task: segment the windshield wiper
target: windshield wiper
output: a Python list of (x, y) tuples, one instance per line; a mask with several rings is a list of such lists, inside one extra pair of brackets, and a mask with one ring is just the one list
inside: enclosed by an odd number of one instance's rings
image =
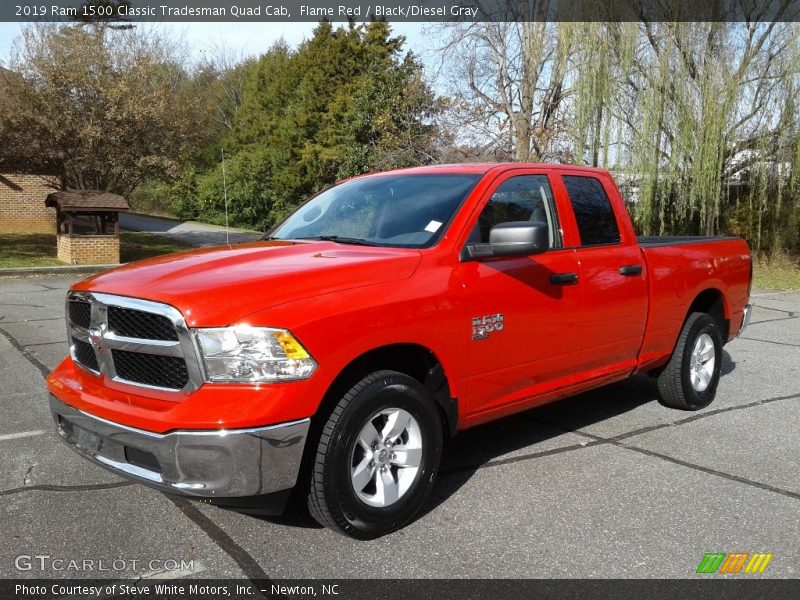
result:
[(294, 239), (306, 240), (331, 241), (337, 243), (350, 245), (373, 246), (379, 245), (366, 239), (334, 235), (321, 235), (319, 236), (300, 237)]

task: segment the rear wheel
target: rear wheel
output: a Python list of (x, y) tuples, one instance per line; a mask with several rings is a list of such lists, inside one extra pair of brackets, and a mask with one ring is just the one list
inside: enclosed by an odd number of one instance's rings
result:
[(424, 503), (433, 485), (441, 456), (443, 440), (441, 420), (434, 400), (420, 383), (407, 375), (391, 371), (380, 371), (366, 376), (340, 399), (324, 427), (313, 463), (308, 500), (310, 514), (320, 523), (343, 534), (360, 539), (372, 539), (398, 529), (413, 519)]
[(693, 313), (687, 318), (670, 361), (658, 376), (659, 401), (667, 407), (685, 410), (699, 410), (709, 405), (714, 399), (720, 375), (722, 352), (722, 336), (717, 322), (706, 313)]

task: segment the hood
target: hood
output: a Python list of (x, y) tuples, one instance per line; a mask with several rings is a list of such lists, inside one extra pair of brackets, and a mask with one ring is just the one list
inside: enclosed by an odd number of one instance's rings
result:
[(405, 279), (412, 275), (422, 256), (417, 250), (374, 247), (345, 246), (329, 242), (296, 242), (270, 241), (189, 251), (136, 262), (89, 278), (75, 285), (73, 289), (136, 297), (170, 304), (183, 312), (189, 326), (224, 326), (236, 322), (257, 311), (316, 295)]

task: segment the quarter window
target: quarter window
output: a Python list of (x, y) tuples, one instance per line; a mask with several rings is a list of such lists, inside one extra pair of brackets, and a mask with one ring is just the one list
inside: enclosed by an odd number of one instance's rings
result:
[(614, 211), (600, 181), (594, 177), (576, 176), (563, 176), (563, 180), (570, 199), (577, 223), (582, 246), (620, 243), (620, 235)]

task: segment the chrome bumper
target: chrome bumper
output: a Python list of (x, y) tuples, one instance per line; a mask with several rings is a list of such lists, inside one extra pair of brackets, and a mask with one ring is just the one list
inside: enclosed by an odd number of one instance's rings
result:
[(745, 330), (749, 324), (751, 318), (752, 310), (752, 305), (748, 304), (744, 307), (742, 323), (737, 335), (741, 335)]
[(58, 432), (69, 446), (90, 460), (121, 476), (170, 492), (199, 497), (240, 497), (261, 495), (288, 489), (295, 485), (309, 426), (309, 419), (261, 428), (205, 431), (201, 430), (177, 431), (165, 434), (157, 434), (113, 423), (72, 408), (51, 395), (50, 407)]

